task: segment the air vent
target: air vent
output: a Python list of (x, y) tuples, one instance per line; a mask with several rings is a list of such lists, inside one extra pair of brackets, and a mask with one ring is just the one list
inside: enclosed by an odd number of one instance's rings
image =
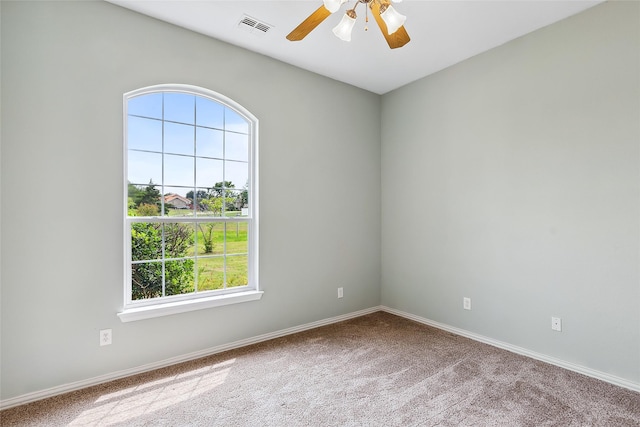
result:
[(274, 27), (271, 25), (254, 18), (247, 15), (244, 15), (238, 24), (238, 27), (246, 31), (257, 34), (266, 34)]

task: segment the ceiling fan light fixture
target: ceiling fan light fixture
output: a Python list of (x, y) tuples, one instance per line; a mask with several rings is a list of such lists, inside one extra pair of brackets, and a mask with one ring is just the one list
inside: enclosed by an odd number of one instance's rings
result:
[(396, 32), (399, 28), (403, 26), (406, 20), (406, 16), (402, 15), (395, 10), (391, 5), (387, 3), (382, 5), (380, 9), (381, 13), (380, 16), (386, 24), (387, 28), (388, 35), (391, 35)]
[[(346, 12), (337, 26), (332, 29), (334, 34), (343, 41), (351, 41), (351, 35), (355, 24), (356, 16), (355, 9), (361, 2), (366, 9), (367, 18), (365, 23), (364, 30), (368, 29), (367, 25), (370, 12), (389, 47), (395, 49), (402, 47), (409, 42), (410, 38), (403, 25), (407, 17), (400, 14), (393, 9), (390, 2), (395, 2), (401, 0), (353, 0), (354, 4), (349, 10), (348, 6)], [(286, 36), (289, 41), (299, 41), (303, 39), (320, 24), (338, 10), (348, 0), (324, 0), (321, 5)]]
[(333, 13), (337, 11), (338, 11), (342, 4), (346, 2), (348, 0), (323, 0), (324, 6), (329, 12)]
[(352, 30), (356, 21), (356, 14), (354, 10), (347, 10), (345, 14), (340, 22), (337, 26), (333, 28), (333, 33), (339, 38), (344, 41), (351, 41)]

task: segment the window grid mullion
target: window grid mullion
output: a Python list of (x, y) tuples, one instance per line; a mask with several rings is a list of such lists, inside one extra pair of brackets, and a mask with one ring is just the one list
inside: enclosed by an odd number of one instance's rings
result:
[(224, 289), (228, 288), (227, 287), (227, 224), (225, 221), (224, 225), (223, 242), (223, 279)]
[(161, 234), (162, 238), (161, 245), (161, 249), (162, 255), (161, 253), (162, 273), (162, 296), (166, 296), (166, 276), (165, 249), (166, 245), (165, 236), (165, 223), (161, 224), (161, 230), (162, 230)]
[(226, 218), (226, 167), (227, 163), (226, 154), (226, 137), (227, 133), (226, 128), (226, 108), (223, 108), (223, 151), (222, 155), (223, 159), (223, 168), (222, 191), (222, 216)]
[[(197, 214), (197, 199), (196, 195), (197, 189), (197, 156), (196, 158), (197, 148), (197, 100), (194, 96), (193, 114), (194, 112), (193, 141), (193, 195), (192, 199), (193, 209), (193, 217), (196, 218)], [(198, 237), (199, 223), (195, 222), (193, 223), (194, 235), (193, 251), (194, 269), (193, 273), (194, 277), (194, 292), (198, 293), (199, 289), (198, 288)]]
[[(165, 171), (165, 100), (165, 96), (163, 92), (162, 99), (162, 153), (161, 157), (162, 161), (161, 170), (161, 179), (160, 210), (160, 216), (164, 216), (165, 212), (164, 205), (164, 193)], [(166, 297), (166, 272), (165, 251), (166, 247), (165, 232), (165, 225), (163, 222), (161, 226), (162, 234), (161, 232), (162, 238), (161, 244), (162, 256), (162, 297)]]
[[(226, 108), (223, 108), (223, 169), (222, 192), (222, 201), (223, 199), (222, 208), (222, 216), (226, 218), (226, 172), (227, 168), (226, 147), (227, 140), (226, 119)], [(227, 289), (227, 263), (226, 256), (227, 250), (226, 246), (227, 226), (226, 221), (223, 225), (223, 249), (222, 253), (223, 257), (223, 289)]]

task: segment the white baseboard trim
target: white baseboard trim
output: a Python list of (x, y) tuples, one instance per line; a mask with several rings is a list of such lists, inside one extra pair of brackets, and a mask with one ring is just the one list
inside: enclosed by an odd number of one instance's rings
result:
[(0, 401), (0, 410), (6, 409), (81, 389), (134, 375), (201, 358), (226, 351), (235, 349), (331, 324), (370, 314), (379, 311), (383, 311), (484, 343), (518, 354), (532, 358), (634, 391), (640, 392), (640, 384), (629, 381), (619, 377), (578, 365), (490, 338), (389, 307), (383, 306), (377, 306), (366, 309), (289, 328), (225, 344), (129, 369), (119, 371), (87, 379), (66, 384)]
[(81, 389), (138, 374), (197, 359), (230, 350), (266, 341), (288, 335), (347, 320), (380, 311), (383, 307), (378, 306), (333, 317), (249, 338), (195, 352), (132, 368), (62, 385), (0, 401), (0, 410), (6, 409)]
[(441, 323), (405, 312), (384, 306), (379, 307), (383, 311), (443, 330), (481, 342), (499, 348), (518, 354), (572, 371), (618, 386), (634, 391), (640, 392), (640, 384), (612, 375), (569, 362), (507, 343), (458, 328)]

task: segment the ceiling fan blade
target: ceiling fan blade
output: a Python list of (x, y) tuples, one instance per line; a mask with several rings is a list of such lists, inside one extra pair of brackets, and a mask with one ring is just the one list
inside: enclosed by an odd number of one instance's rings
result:
[(380, 15), (380, 6), (379, 2), (371, 1), (370, 6), (373, 15), (378, 25), (390, 48), (393, 49), (398, 48), (403, 46), (411, 40), (403, 25), (397, 31), (390, 35), (389, 36), (386, 24)]
[(329, 16), (331, 15), (331, 12), (322, 5), (299, 25), (289, 34), (285, 37), (291, 41), (297, 41), (301, 40), (305, 37), (323, 21)]

